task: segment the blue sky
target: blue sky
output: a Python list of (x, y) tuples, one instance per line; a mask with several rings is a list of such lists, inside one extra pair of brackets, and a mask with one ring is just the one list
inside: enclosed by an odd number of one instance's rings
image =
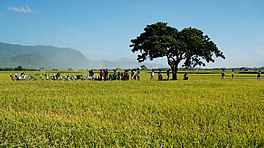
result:
[[(180, 30), (187, 27), (194, 27), (200, 29), (214, 41), (220, 50), (224, 52), (226, 59), (224, 60), (219, 59), (213, 64), (207, 64), (207, 67), (257, 67), (264, 66), (264, 0), (219, 0), (215, 1), (209, 0), (137, 0), (130, 1), (120, 0), (103, 0), (99, 1), (79, 0), (77, 1), (71, 0), (0, 0), (0, 42), (28, 45), (50, 45), (60, 47), (68, 47), (79, 50), (89, 59), (96, 60), (104, 59), (109, 60), (114, 60), (122, 58), (131, 58), (136, 60), (137, 53), (132, 53), (129, 47), (130, 40), (142, 33), (145, 26), (159, 21), (166, 22), (171, 26)], [(160, 63), (166, 63), (163, 59), (152, 61)]]

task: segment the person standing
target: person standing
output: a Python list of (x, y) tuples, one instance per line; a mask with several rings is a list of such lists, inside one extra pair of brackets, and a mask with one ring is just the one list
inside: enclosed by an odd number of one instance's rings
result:
[(170, 74), (170, 69), (168, 69), (167, 72), (167, 80), (169, 80)]
[(49, 80), (49, 78), (48, 74), (45, 74), (46, 80)]
[(153, 69), (150, 76), (150, 80), (154, 80), (154, 71)]
[(231, 70), (232, 78), (233, 80), (234, 78), (234, 69)]
[(133, 70), (131, 70), (131, 80), (136, 80), (136, 72), (133, 68)]
[(108, 80), (108, 71), (107, 67), (104, 71), (104, 79), (107, 80)]
[(158, 74), (158, 81), (164, 80), (163, 79), (162, 74), (160, 69), (159, 71)]
[(257, 80), (261, 80), (261, 71), (259, 70), (257, 74)]
[(136, 76), (137, 74), (137, 80), (140, 80), (140, 71), (138, 67), (137, 72)]
[(188, 76), (187, 72), (185, 72), (183, 78), (183, 80), (188, 80)]
[(221, 73), (222, 79), (223, 80), (225, 80), (225, 75), (224, 68)]
[(121, 74), (119, 70), (117, 73), (117, 80), (120, 80), (121, 78)]
[(104, 70), (100, 69), (100, 80), (104, 80)]
[(123, 74), (123, 77), (120, 79), (125, 80), (129, 80), (129, 75), (128, 70), (125, 70)]
[(41, 73), (40, 76), (41, 80), (44, 80), (44, 78)]
[(117, 80), (117, 74), (115, 69), (112, 77), (112, 80)]

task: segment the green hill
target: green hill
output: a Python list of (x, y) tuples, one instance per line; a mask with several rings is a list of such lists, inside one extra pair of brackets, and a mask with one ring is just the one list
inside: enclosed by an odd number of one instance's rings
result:
[(139, 67), (143, 64), (148, 67), (157, 68), (167, 67), (169, 66), (151, 62), (153, 63), (138, 63), (136, 59), (122, 58), (114, 60), (103, 59), (97, 60), (89, 60), (79, 51), (74, 49), (68, 48), (61, 48), (50, 46), (27, 46), (23, 45), (13, 44), (4, 43), (0, 42), (0, 68), (7, 68), (21, 66), (24, 68), (37, 69), (41, 68), (48, 69), (67, 69), (71, 68), (76, 69), (83, 69), (116, 68), (135, 68)]
[(0, 43), (0, 67), (11, 67), (22, 66), (26, 68), (41, 68), (41, 67), (50, 69), (51, 68), (65, 69), (70, 68), (75, 68), (73, 69), (81, 68), (85, 68), (89, 61), (81, 52), (73, 49), (67, 48), (59, 48), (51, 46), (31, 46), (17, 45), (5, 43)]

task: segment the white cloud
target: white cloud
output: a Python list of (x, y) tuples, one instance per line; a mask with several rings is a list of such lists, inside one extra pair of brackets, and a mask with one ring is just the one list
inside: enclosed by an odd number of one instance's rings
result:
[(1, 12), (0, 11), (0, 16), (3, 16), (5, 14)]
[(19, 13), (26, 13), (24, 14), (32, 13), (32, 12), (31, 8), (27, 5), (25, 6), (10, 6), (9, 5), (8, 10), (13, 11)]

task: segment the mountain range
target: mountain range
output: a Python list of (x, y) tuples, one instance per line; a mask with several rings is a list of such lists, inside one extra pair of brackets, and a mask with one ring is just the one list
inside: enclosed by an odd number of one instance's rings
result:
[[(52, 46), (45, 46), (41, 45), (35, 46), (29, 46), (14, 44), (4, 43), (0, 42), (0, 67), (4, 68), (5, 67), (14, 67), (21, 66), (25, 68), (31, 68), (38, 69), (42, 68), (47, 69), (67, 69), (71, 68), (76, 69), (87, 69), (110, 68), (124, 68), (122, 69), (131, 68), (139, 68), (142, 64), (133, 59), (126, 58), (122, 58), (114, 61), (108, 61), (103, 59), (98, 61), (90, 60), (86, 57), (79, 51), (74, 49), (68, 48), (60, 48)], [(151, 63), (143, 63), (148, 67), (156, 68), (167, 67), (166, 65)]]

